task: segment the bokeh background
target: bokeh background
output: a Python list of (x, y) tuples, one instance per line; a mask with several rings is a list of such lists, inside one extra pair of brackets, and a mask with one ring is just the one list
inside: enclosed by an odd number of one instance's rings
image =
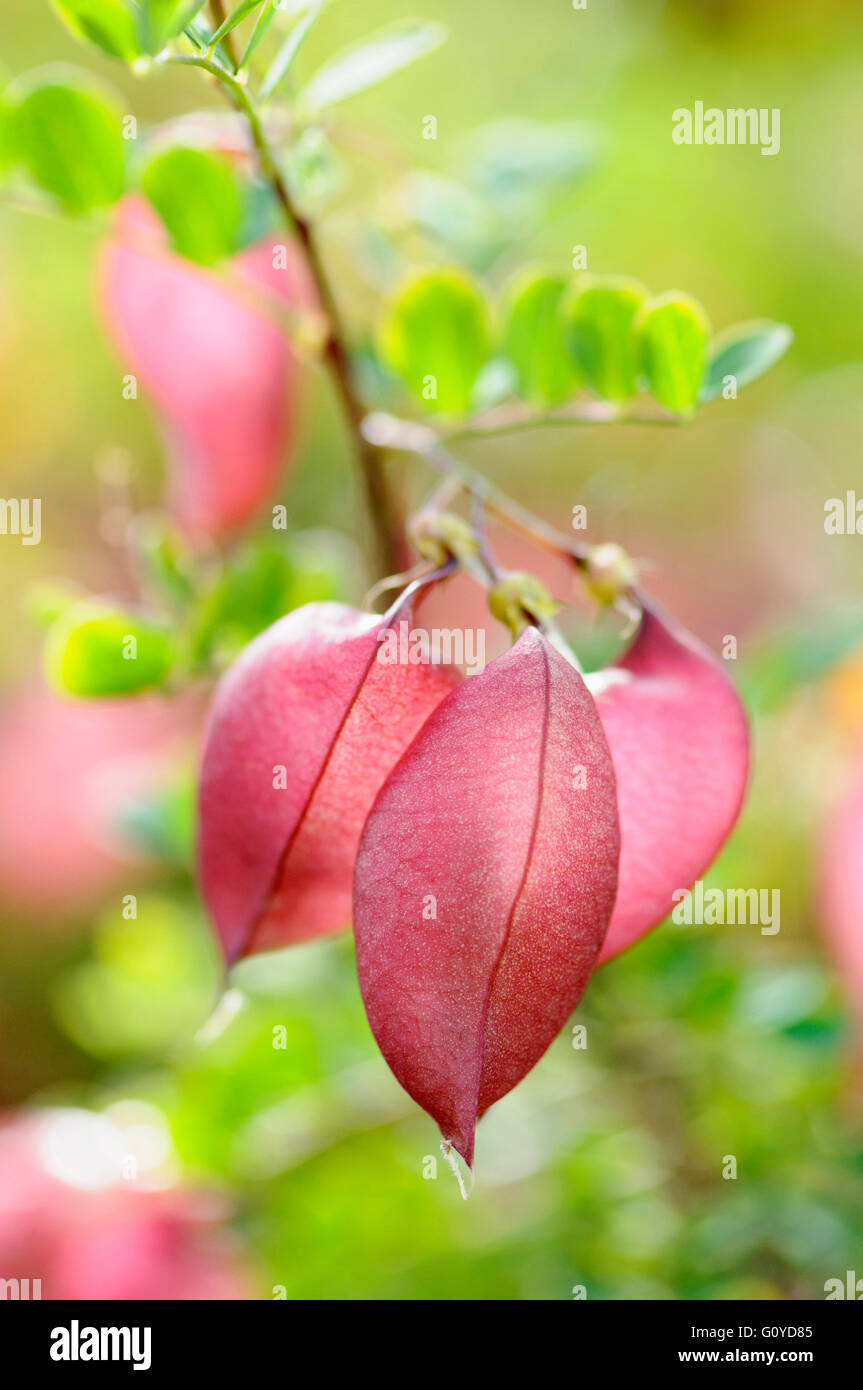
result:
[[(45, 499), (41, 545), (0, 537), (3, 640), (0, 646), (0, 1046), (2, 1277), (44, 1277), (45, 1294), (342, 1299), (568, 1299), (579, 1285), (594, 1299), (813, 1299), (863, 1261), (863, 947), (863, 810), (855, 786), (863, 774), (863, 538), (824, 534), (824, 502), (863, 485), (863, 285), (860, 232), (863, 209), (863, 13), (853, 0), (594, 0), (577, 12), (564, 0), (424, 1), (410, 11), (448, 24), (451, 39), (436, 54), (342, 107), (338, 170), (321, 221), (322, 245), (357, 345), (368, 339), (382, 294), (405, 265), (456, 256), (497, 286), (522, 262), (540, 260), (566, 271), (574, 244), (586, 245), (591, 270), (632, 273), (654, 289), (684, 288), (703, 301), (716, 327), (763, 315), (793, 325), (795, 347), (769, 377), (680, 430), (621, 427), (550, 431), (464, 445), (462, 455), (565, 530), (574, 504), (589, 507), (589, 540), (617, 539), (644, 560), (650, 588), (710, 646), (737, 637), (735, 672), (754, 719), (756, 767), (746, 812), (709, 884), (781, 890), (781, 929), (666, 926), (595, 976), (576, 1018), (588, 1025), (588, 1049), (575, 1051), (567, 1028), (529, 1078), (481, 1123), (475, 1192), (465, 1204), (444, 1164), (428, 1177), (438, 1136), (389, 1075), (365, 1024), (348, 937), (243, 963), (225, 987), (190, 871), (194, 756), (201, 701), (148, 698), (109, 710), (63, 704), (42, 690), (40, 615), (55, 580), (131, 594), (137, 581), (109, 523), (118, 490), (146, 509), (162, 497), (162, 444), (145, 402), (126, 402), (92, 289), (99, 226), (33, 214), (0, 198), (0, 492)], [(284, 490), (300, 578), (357, 602), (369, 582), (367, 526), (334, 401), (308, 374), (300, 455)], [(102, 72), (145, 126), (219, 101), (193, 72), (139, 79), (75, 45), (42, 2), (5, 0), (0, 17), (0, 59), (8, 77), (56, 60)], [(677, 148), (671, 141), (671, 111), (696, 102), (781, 109), (782, 153), (769, 159), (750, 147)], [(406, 11), (393, 0), (333, 6), (307, 43), (306, 72), (337, 46)], [(564, 131), (560, 173), (539, 197), (525, 176), (526, 120)], [(418, 498), (429, 481), (396, 464), (397, 481)], [(438, 139), (421, 139), (425, 115), (437, 116)], [(727, 1155), (737, 1158), (737, 1179), (722, 1177)]]

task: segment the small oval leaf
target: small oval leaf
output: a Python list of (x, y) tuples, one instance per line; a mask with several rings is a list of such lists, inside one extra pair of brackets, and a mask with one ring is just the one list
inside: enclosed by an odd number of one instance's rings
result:
[(623, 277), (584, 275), (573, 284), (563, 304), (563, 311), (569, 348), (586, 381), (603, 399), (623, 403), (637, 393), (638, 361), (632, 330), (634, 317), (647, 296), (647, 290), (640, 282)]
[(566, 287), (564, 278), (529, 270), (519, 274), (509, 287), (504, 303), (504, 351), (517, 370), (520, 395), (536, 409), (559, 404), (571, 394), (577, 380), (577, 369), (567, 347), (561, 305)]
[(706, 313), (698, 301), (683, 293), (672, 291), (650, 299), (641, 307), (634, 324), (642, 373), (654, 398), (668, 409), (678, 413), (689, 412), (697, 401), (704, 374), (710, 326)]
[(428, 409), (456, 415), (465, 413), (470, 405), (472, 390), (489, 351), (489, 318), (486, 303), (478, 286), (460, 269), (441, 269), (421, 272), (410, 280), (395, 296), (381, 331), (381, 354), (386, 363), (410, 388), (416, 399)]
[(82, 213), (114, 203), (123, 193), (125, 154), (120, 115), (95, 83), (71, 76), (63, 80), (54, 75), (33, 79), (24, 90), (16, 88), (17, 105), (13, 120), (15, 149), (36, 184), (57, 198), (69, 213)]
[(706, 402), (721, 396), (728, 376), (735, 379), (735, 389), (740, 389), (765, 374), (785, 353), (793, 342), (793, 330), (786, 324), (768, 321), (754, 321), (734, 326), (717, 335), (711, 347), (710, 357), (699, 398)]
[(243, 214), (240, 192), (232, 170), (224, 160), (203, 150), (189, 147), (173, 147), (157, 154), (146, 166), (141, 177), (142, 191), (158, 212), (168, 230), (175, 249), (189, 259), (204, 265), (212, 265), (232, 254), (237, 247)]
[(135, 16), (124, 0), (51, 0), (53, 8), (67, 28), (80, 40), (93, 46), (110, 56), (130, 62), (141, 53)]
[(98, 601), (88, 600), (69, 608), (50, 629), (46, 646), (46, 665), (49, 679), (57, 690), (79, 696), (94, 697), (127, 694), (160, 686), (168, 674), (174, 658), (174, 641), (168, 632), (135, 614), (120, 611)]

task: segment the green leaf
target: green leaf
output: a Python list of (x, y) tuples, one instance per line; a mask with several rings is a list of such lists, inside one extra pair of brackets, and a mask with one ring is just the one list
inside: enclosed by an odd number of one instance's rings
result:
[(53, 8), (65, 25), (76, 37), (109, 55), (130, 62), (141, 53), (135, 16), (124, 0), (51, 0)]
[(429, 171), (412, 170), (393, 188), (387, 190), (381, 202), (381, 219), (385, 227), (400, 236), (404, 233), (418, 232), (432, 244), (441, 257), (455, 261), (478, 273), (488, 270), (507, 245), (508, 224), (470, 188), (441, 174)]
[(184, 29), (184, 34), (200, 51), (204, 52), (210, 47), (210, 36), (209, 31), (202, 21), (198, 20), (192, 20)]
[(570, 394), (577, 379), (577, 370), (567, 347), (561, 305), (566, 286), (563, 278), (526, 269), (511, 282), (505, 297), (504, 350), (517, 370), (520, 395), (536, 409), (558, 404)]
[(410, 388), (417, 399), (429, 409), (449, 414), (462, 414), (468, 411), (472, 389), (489, 351), (489, 327), (487, 306), (480, 290), (466, 274), (458, 269), (436, 269), (421, 272), (404, 285), (395, 297), (381, 331), (381, 353), (387, 364)]
[(822, 612), (814, 618), (808, 618), (795, 627), (787, 627), (772, 634), (758, 645), (743, 666), (739, 680), (746, 703), (762, 714), (774, 709), (803, 685), (821, 678), (858, 648), (863, 640), (863, 617), (858, 610), (849, 609), (841, 612)]
[(216, 649), (233, 656), (253, 637), (293, 607), (291, 596), (295, 573), (288, 547), (267, 539), (249, 543), (232, 556), (228, 565), (201, 598), (195, 616), (191, 641), (191, 658), (195, 664), (204, 664)]
[(490, 410), (517, 395), (519, 386), (518, 375), (512, 362), (506, 358), (500, 356), (490, 358), (484, 365), (479, 374), (471, 395), (471, 410), (478, 413)]
[(95, 697), (129, 694), (161, 685), (170, 670), (174, 655), (174, 644), (170, 633), (134, 614), (117, 610), (100, 601), (86, 600), (69, 608), (50, 629), (46, 646), (46, 667), (49, 680), (60, 691), (80, 696)]
[(197, 786), (190, 769), (185, 768), (165, 786), (158, 786), (145, 798), (125, 803), (117, 829), (147, 853), (177, 867), (190, 868), (194, 865), (197, 799)]
[(706, 312), (698, 301), (683, 293), (671, 291), (647, 301), (641, 308), (634, 325), (639, 349), (641, 368), (653, 396), (668, 409), (678, 413), (690, 411), (696, 403), (704, 375), (710, 326)]
[(68, 212), (81, 213), (112, 204), (123, 194), (125, 149), (121, 131), (121, 115), (93, 81), (70, 76), (64, 80), (53, 75), (33, 80), (23, 93), (16, 89), (17, 105), (14, 115), (14, 139), (17, 152), (35, 183), (58, 198)]
[(766, 373), (785, 353), (793, 341), (793, 332), (787, 324), (764, 320), (748, 322), (733, 327), (718, 335), (711, 346), (710, 357), (700, 395), (701, 401), (710, 401), (721, 395), (726, 376), (734, 376), (738, 390)]
[(190, 259), (204, 265), (211, 265), (233, 253), (237, 246), (243, 215), (242, 197), (232, 170), (226, 161), (215, 155), (196, 148), (177, 146), (158, 153), (144, 169), (141, 179), (141, 189), (159, 213), (178, 252)]
[(197, 601), (189, 642), (189, 657), (195, 666), (206, 665), (215, 652), (222, 660), (234, 657), (257, 634), (287, 612), (306, 603), (340, 598), (350, 585), (343, 539), (325, 531), (298, 532), (282, 542), (266, 537), (251, 541), (235, 552)]
[(634, 317), (647, 296), (647, 290), (641, 283), (624, 277), (584, 275), (575, 282), (568, 293), (563, 309), (569, 347), (588, 384), (603, 398), (618, 402), (627, 401), (637, 391), (638, 361), (632, 329)]
[(17, 153), (15, 145), (14, 109), (7, 100), (4, 93), (0, 93), (0, 176), (17, 161)]
[(194, 562), (187, 543), (179, 531), (160, 512), (145, 513), (136, 518), (133, 529), (136, 556), (143, 579), (157, 587), (161, 595), (168, 595), (173, 602), (186, 606), (193, 598), (195, 590)]
[(342, 52), (316, 72), (300, 95), (299, 103), (306, 112), (316, 112), (358, 93), (383, 80), (438, 47), (446, 38), (446, 30), (439, 24), (422, 21), (409, 21), (381, 32), (373, 38)]
[(276, 13), (276, 0), (267, 0), (258, 17), (249, 40), (240, 60), (239, 69), (244, 69), (268, 32)]
[(463, 181), (479, 195), (489, 200), (508, 216), (514, 215), (526, 204), (542, 203), (550, 193), (573, 187), (595, 161), (597, 138), (593, 128), (577, 122), (546, 123), (518, 118), (507, 118), (480, 127), (466, 140), (460, 161)]
[(282, 44), (264, 78), (260, 88), (259, 99), (265, 103), (287, 75), (294, 60), (305, 39), (323, 10), (326, 0), (317, 0), (294, 28)]
[(149, 53), (157, 53), (171, 40), (183, 32), (204, 6), (206, 0), (142, 0), (140, 26), (143, 43)]
[(213, 34), (211, 40), (211, 45), (216, 45), (231, 32), (255, 9), (261, 4), (263, 0), (244, 0), (227, 16), (225, 20)]
[(293, 144), (285, 163), (285, 172), (292, 199), (305, 215), (317, 215), (343, 183), (342, 165), (332, 144), (324, 131), (316, 127), (306, 128)]

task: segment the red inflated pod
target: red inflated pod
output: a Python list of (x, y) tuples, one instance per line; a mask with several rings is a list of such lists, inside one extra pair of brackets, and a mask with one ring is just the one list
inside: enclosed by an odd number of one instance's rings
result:
[(842, 797), (829, 813), (822, 831), (819, 857), (818, 888), (818, 918), (843, 989), (852, 1009), (856, 1069), (863, 1079), (863, 881), (860, 874), (863, 861), (863, 759), (858, 752), (852, 778)]
[(355, 874), (354, 917), (360, 983), (370, 1024), (387, 1062), (405, 1089), (438, 1122), (444, 1139), (472, 1166), (476, 1120), (533, 1068), (578, 1002), (594, 966), (610, 918), (616, 890), (619, 840), (614, 777), (609, 750), (594, 704), (581, 676), (533, 627), (505, 654), (446, 696), (396, 765), (379, 793), (362, 834)]
[(745, 712), (735, 688), (713, 654), (688, 633), (648, 605), (633, 644), (616, 666), (589, 678), (615, 766), (621, 835), (619, 884), (616, 903), (600, 959), (601, 963), (628, 948), (672, 910), (675, 890), (690, 889), (718, 853), (738, 817), (745, 794), (749, 764), (749, 734)]
[[(166, 699), (159, 694), (96, 700), (62, 698), (35, 681), (0, 705), (0, 764), (4, 793), (0, 808), (0, 913), (23, 918), (41, 931), (85, 922), (106, 898), (158, 868), (126, 827), (126, 812), (137, 802), (149, 800), (171, 786), (179, 761), (193, 756), (204, 712), (196, 694)], [(50, 770), (50, 776), (33, 775), (39, 767)]]
[(29, 1297), (50, 1300), (201, 1300), (241, 1300), (258, 1296), (251, 1266), (224, 1224), (217, 1224), (228, 1212), (215, 1193), (176, 1187), (148, 1187), (146, 1169), (140, 1183), (129, 1177), (122, 1144), (131, 1134), (101, 1114), (65, 1107), (29, 1110), (0, 1117), (0, 1268), (32, 1271)]
[(278, 315), (286, 307), (308, 311), (316, 303), (300, 255), (292, 245), (262, 241), (239, 253), (218, 272), (204, 269), (168, 250), (160, 220), (142, 199), (131, 196), (121, 206), (113, 239), (103, 248), (99, 268), (99, 298), (106, 323), (124, 362), (135, 376), (142, 394), (157, 407), (170, 452), (170, 503), (177, 521), (192, 538), (213, 538), (247, 523), (268, 500), (296, 438), (301, 368)]
[(199, 868), (202, 891), (229, 959), (339, 930), (350, 923), (353, 862), (365, 817), (386, 775), (441, 700), (461, 678), (452, 667), (425, 662), (410, 664), (386, 660), (384, 638), (394, 623), (410, 619), (409, 597), (403, 597), (385, 618), (335, 603), (312, 603), (287, 615), (253, 641), (224, 677), (214, 698), (203, 760), (200, 800)]

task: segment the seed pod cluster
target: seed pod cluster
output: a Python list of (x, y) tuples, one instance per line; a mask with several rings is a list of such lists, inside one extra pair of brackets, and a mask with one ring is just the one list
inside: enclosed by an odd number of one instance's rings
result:
[(712, 861), (739, 813), (748, 770), (748, 733), (742, 705), (721, 666), (698, 642), (647, 606), (637, 636), (619, 664), (586, 680), (537, 627), (528, 626), (509, 651), (469, 678), (432, 662), (385, 663), (381, 640), (395, 621), (328, 603), (294, 611), (255, 640), (224, 679), (213, 706), (203, 764), (200, 815), (200, 882), (228, 959), (339, 930), (353, 917), (360, 984), (372, 1031), (397, 1080), (439, 1124), (443, 1138), (472, 1166), (476, 1121), (536, 1064), (575, 1008), (596, 965), (630, 946), (670, 911), (676, 890), (688, 888)]

